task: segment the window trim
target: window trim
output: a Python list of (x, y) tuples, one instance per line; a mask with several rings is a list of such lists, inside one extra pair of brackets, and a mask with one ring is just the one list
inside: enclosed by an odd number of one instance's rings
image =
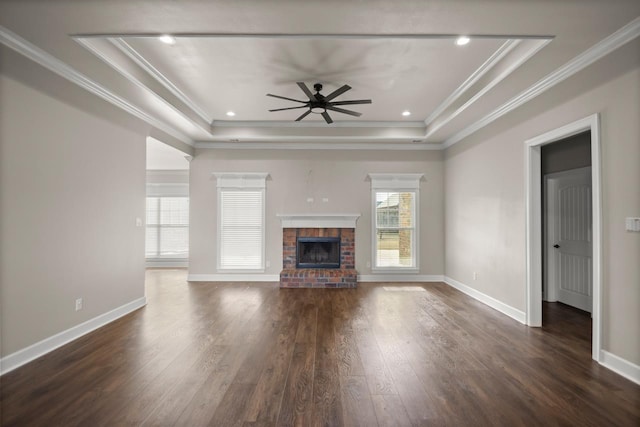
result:
[[(163, 262), (187, 262), (190, 256), (189, 251), (189, 246), (188, 244), (186, 256), (177, 257), (175, 256), (164, 256), (160, 254), (160, 249), (162, 242), (161, 236), (162, 236), (162, 228), (187, 228), (187, 239), (189, 239), (189, 235), (190, 221), (185, 225), (174, 225), (170, 224), (166, 225), (160, 224), (149, 224), (146, 220), (147, 211), (145, 213), (145, 261), (158, 263)], [(149, 227), (150, 228), (158, 229), (156, 249), (156, 254), (153, 256), (147, 256), (146, 249), (146, 239)], [(145, 198), (145, 210), (148, 210), (148, 198), (156, 198), (158, 204), (157, 211), (161, 216), (161, 199), (176, 198), (183, 198), (187, 199), (189, 212), (188, 220), (190, 220), (190, 206), (189, 196), (179, 195), (147, 195)]]
[[(217, 179), (217, 205), (216, 210), (217, 222), (216, 255), (217, 263), (217, 272), (224, 273), (264, 273), (266, 269), (265, 263), (266, 257), (266, 180), (269, 175), (268, 173), (244, 173), (224, 172), (211, 174)], [(240, 269), (226, 268), (222, 267), (222, 248), (221, 235), (222, 237), (221, 193), (226, 190), (235, 191), (260, 191), (262, 194), (262, 223), (261, 238), (262, 242), (260, 267), (248, 269)]]
[[(420, 182), (424, 175), (411, 173), (371, 173), (367, 175), (371, 181), (371, 271), (378, 273), (416, 273), (420, 271)], [(399, 266), (393, 267), (389, 266), (377, 267), (377, 246), (376, 235), (377, 227), (376, 204), (376, 192), (389, 192), (410, 192), (414, 193), (414, 233), (412, 245), (414, 252), (414, 265), (410, 267), (403, 267)]]

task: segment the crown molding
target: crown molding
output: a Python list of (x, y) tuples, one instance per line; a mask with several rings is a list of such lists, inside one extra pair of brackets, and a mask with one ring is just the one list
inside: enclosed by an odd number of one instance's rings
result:
[(109, 38), (110, 42), (137, 64), (164, 87), (180, 100), (204, 121), (211, 124), (214, 120), (206, 114), (203, 109), (185, 94), (163, 74), (148, 61), (143, 56), (124, 40), (121, 38)]
[[(175, 38), (262, 38), (285, 39), (450, 39), (454, 40), (461, 36), (459, 33), (444, 34), (406, 33), (287, 33), (242, 33), (182, 32), (174, 32), (170, 34)], [(147, 32), (145, 33), (80, 33), (72, 34), (71, 37), (94, 38), (158, 38), (166, 33), (155, 33)], [(475, 39), (544, 39), (553, 38), (553, 35), (507, 34), (465, 34), (469, 37)]]
[(479, 120), (448, 138), (443, 144), (443, 148), (448, 148), (496, 120), (526, 103), (557, 84), (563, 81), (632, 40), (640, 36), (640, 17), (635, 19), (612, 34), (594, 45), (533, 85)]
[[(118, 63), (102, 51), (91, 44), (90, 40), (81, 38), (74, 38), (74, 40), (115, 70), (130, 82), (136, 86), (152, 95), (156, 99), (177, 114), (183, 119), (187, 121), (204, 132), (209, 133), (210, 129), (209, 120), (205, 123), (201, 123), (191, 117), (163, 96), (148, 86), (138, 78), (136, 77), (121, 64)], [(105, 39), (121, 51), (122, 51), (118, 46), (113, 43), (113, 39)], [(144, 71), (148, 73), (145, 69)]]
[(549, 39), (547, 40), (535, 40), (536, 45), (528, 49), (525, 53), (521, 55), (504, 70), (483, 87), (474, 95), (460, 106), (447, 117), (441, 121), (428, 128), (425, 137), (428, 138), (444, 126), (464, 112), (469, 107), (477, 101), (488, 92), (511, 74), (548, 44), (553, 40)]
[(428, 126), (450, 106), (454, 102), (458, 99), (483, 76), (507, 55), (512, 50), (522, 41), (518, 40), (514, 40), (510, 39), (504, 43), (477, 69), (457, 88), (424, 120), (424, 125)]
[(305, 123), (292, 121), (244, 121), (222, 120), (214, 120), (212, 123), (212, 128), (218, 127), (229, 128), (227, 127), (268, 128), (297, 128), (301, 129), (308, 128), (371, 128), (384, 127), (407, 128), (425, 128), (424, 121), (341, 121), (328, 124), (323, 121), (309, 121)]
[(444, 149), (442, 144), (408, 143), (322, 143), (313, 142), (300, 144), (301, 138), (297, 138), (295, 142), (195, 142), (195, 148), (204, 149), (256, 149), (279, 150), (354, 150), (387, 151), (391, 150), (398, 151), (436, 151)]
[(125, 99), (92, 80), (60, 60), (4, 27), (0, 25), (0, 42), (15, 51), (64, 78), (117, 107), (189, 145), (193, 147), (194, 141), (183, 133), (168, 125), (163, 121), (156, 118), (148, 114)]

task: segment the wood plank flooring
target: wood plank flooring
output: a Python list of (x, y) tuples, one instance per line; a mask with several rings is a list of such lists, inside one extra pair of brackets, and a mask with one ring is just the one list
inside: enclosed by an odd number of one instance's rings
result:
[(544, 328), (528, 328), (441, 283), (412, 284), (422, 290), (399, 290), (391, 284), (361, 284), (358, 289), (280, 289), (272, 283), (187, 283), (184, 270), (148, 270), (147, 275), (147, 306), (0, 378), (0, 416), (2, 426), (410, 426), (525, 425), (640, 426), (640, 387), (595, 363), (590, 358), (590, 317), (584, 313), (558, 304), (544, 304)]

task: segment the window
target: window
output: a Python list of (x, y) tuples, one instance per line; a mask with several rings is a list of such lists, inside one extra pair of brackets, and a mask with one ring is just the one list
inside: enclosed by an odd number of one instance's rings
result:
[(373, 269), (418, 270), (418, 253), (417, 230), (419, 181), (423, 174), (369, 174), (372, 183), (373, 225)]
[(189, 197), (147, 197), (146, 210), (146, 258), (180, 259), (188, 257), (189, 207)]
[(216, 174), (218, 181), (218, 269), (223, 270), (237, 270), (264, 271), (264, 239), (265, 217), (265, 182), (267, 174), (245, 174), (226, 173)]

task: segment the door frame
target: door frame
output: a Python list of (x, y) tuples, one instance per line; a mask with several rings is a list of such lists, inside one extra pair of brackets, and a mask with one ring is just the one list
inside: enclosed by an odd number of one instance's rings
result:
[(593, 264), (592, 359), (601, 362), (602, 320), (602, 216), (600, 129), (600, 117), (597, 113), (525, 141), (526, 198), (526, 325), (537, 327), (542, 326), (542, 188), (541, 161), (541, 147), (585, 131), (590, 131), (591, 136), (592, 176), (592, 235), (593, 239), (592, 260)]

